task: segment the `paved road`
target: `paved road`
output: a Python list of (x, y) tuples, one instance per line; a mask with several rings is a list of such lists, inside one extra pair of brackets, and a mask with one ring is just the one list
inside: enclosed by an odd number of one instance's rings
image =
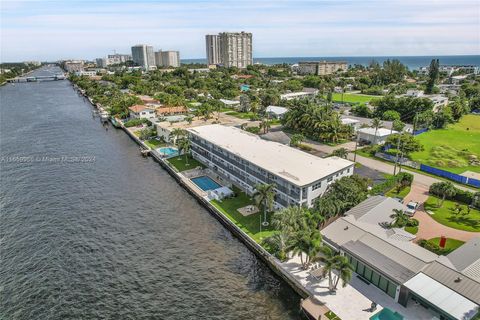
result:
[(404, 204), (410, 201), (420, 202), (420, 206), (413, 217), (419, 221), (419, 228), (416, 236), (416, 240), (423, 239), (429, 239), (442, 236), (449, 238), (457, 239), (465, 242), (473, 238), (480, 236), (480, 232), (470, 232), (449, 227), (442, 224), (433, 219), (424, 209), (423, 203), (427, 200), (428, 196), (428, 187), (427, 187), (414, 183), (409, 194), (405, 198)]

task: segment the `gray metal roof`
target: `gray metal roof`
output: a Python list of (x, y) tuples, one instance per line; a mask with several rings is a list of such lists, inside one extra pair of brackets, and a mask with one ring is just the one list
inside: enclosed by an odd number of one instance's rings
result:
[[(451, 253), (447, 255), (447, 257), (451, 263), (458, 271), (462, 271), (468, 268), (472, 265), (478, 264), (480, 261), (480, 237), (476, 238), (473, 238)], [(480, 272), (476, 277), (480, 279)]]
[(436, 261), (429, 264), (422, 272), (439, 282), (472, 301), (480, 305), (480, 282), (444, 265), (441, 263)]
[(351, 215), (355, 217), (355, 219), (358, 219), (373, 209), (386, 199), (386, 197), (382, 196), (372, 196), (346, 212), (345, 215), (347, 216)]
[(387, 257), (383, 254), (373, 249), (368, 245), (360, 241), (350, 241), (341, 247), (346, 251), (366, 262), (370, 264), (380, 271), (383, 274), (389, 277), (396, 282), (400, 284), (404, 283), (414, 276), (417, 272), (412, 271), (395, 261)]

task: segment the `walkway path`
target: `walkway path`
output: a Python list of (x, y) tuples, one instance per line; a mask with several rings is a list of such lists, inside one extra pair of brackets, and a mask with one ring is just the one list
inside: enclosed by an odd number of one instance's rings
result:
[(442, 224), (433, 219), (429, 214), (425, 212), (423, 204), (428, 198), (428, 187), (418, 184), (414, 182), (410, 192), (404, 199), (404, 203), (411, 201), (419, 202), (420, 206), (413, 217), (419, 221), (419, 228), (416, 235), (417, 239), (429, 239), (442, 236), (459, 240), (466, 241), (476, 237), (480, 237), (480, 232), (470, 232), (449, 227)]

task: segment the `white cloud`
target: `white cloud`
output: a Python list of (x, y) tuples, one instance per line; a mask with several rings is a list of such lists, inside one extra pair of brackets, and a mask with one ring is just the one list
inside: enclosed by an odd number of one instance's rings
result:
[(138, 43), (147, 43), (163, 49), (179, 49), (183, 57), (204, 57), (204, 35), (212, 32), (242, 30), (254, 33), (254, 56), (315, 56), (338, 55), (413, 55), (448, 54), (478, 54), (480, 50), (480, 4), (475, 0), (463, 0), (455, 1), (439, 0), (415, 1), (411, 0), (329, 1), (201, 1), (122, 2), (94, 2), (28, 1), (24, 2), (2, 1), (1, 27), (2, 31), (1, 54), (2, 61), (40, 58), (45, 59), (55, 59), (64, 57), (91, 58), (105, 55), (113, 50), (128, 52), (131, 45)]

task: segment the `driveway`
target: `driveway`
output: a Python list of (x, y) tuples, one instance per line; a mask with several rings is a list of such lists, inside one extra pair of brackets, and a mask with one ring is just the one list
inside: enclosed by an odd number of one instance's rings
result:
[(420, 206), (413, 217), (419, 221), (419, 228), (416, 236), (416, 240), (423, 239), (429, 239), (437, 237), (444, 236), (447, 238), (457, 239), (465, 242), (473, 238), (480, 237), (480, 232), (470, 232), (449, 227), (442, 224), (433, 219), (424, 209), (423, 203), (428, 199), (428, 187), (414, 182), (410, 192), (405, 198), (404, 204), (410, 201), (420, 202)]

